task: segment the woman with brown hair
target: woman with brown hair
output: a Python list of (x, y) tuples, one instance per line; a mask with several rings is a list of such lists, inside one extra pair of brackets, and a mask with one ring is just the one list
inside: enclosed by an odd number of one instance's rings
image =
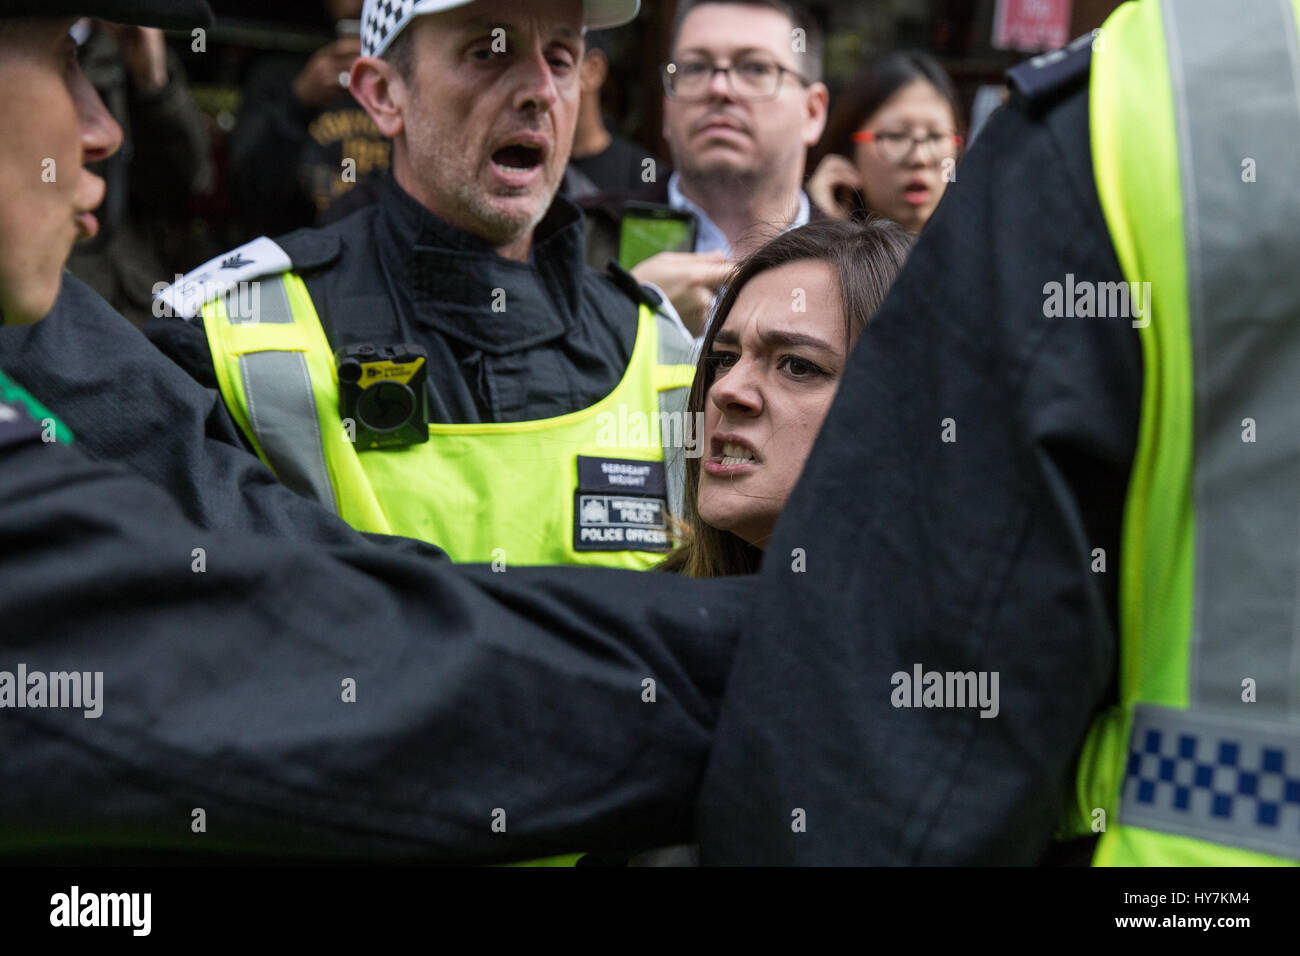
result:
[(836, 391), (849, 354), (865, 325), (880, 305), (909, 253), (910, 235), (896, 223), (878, 218), (862, 222), (818, 221), (779, 235), (740, 262), (729, 278), (707, 332), (688, 402), (688, 423), (702, 424), (701, 457), (687, 458), (682, 544), (658, 567), (698, 578), (756, 572), (777, 518), (799, 476)]

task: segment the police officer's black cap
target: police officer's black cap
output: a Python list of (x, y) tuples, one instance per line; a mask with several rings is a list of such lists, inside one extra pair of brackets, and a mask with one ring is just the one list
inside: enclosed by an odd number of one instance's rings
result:
[(171, 29), (186, 29), (212, 26), (213, 14), (206, 0), (0, 0), (0, 18), (28, 18), (93, 17), (115, 23)]

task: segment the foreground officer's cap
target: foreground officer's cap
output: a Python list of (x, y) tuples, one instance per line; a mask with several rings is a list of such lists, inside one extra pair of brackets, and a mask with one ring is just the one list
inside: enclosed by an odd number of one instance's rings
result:
[(147, 26), (168, 29), (186, 29), (211, 26), (213, 14), (206, 0), (0, 0), (0, 18), (28, 18), (93, 17), (110, 22), (136, 26)]
[[(406, 26), (417, 16), (442, 12), (466, 5), (474, 0), (365, 0), (362, 18), (362, 55), (380, 57)], [(640, 0), (584, 0), (584, 24), (587, 29), (600, 30), (624, 25), (635, 19), (640, 7)]]

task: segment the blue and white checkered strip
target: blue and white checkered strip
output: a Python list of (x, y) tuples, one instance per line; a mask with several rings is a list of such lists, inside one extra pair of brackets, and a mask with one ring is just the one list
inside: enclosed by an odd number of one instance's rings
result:
[(386, 49), (390, 41), (398, 33), (409, 17), (416, 0), (366, 0), (363, 11), (362, 26), (362, 54), (368, 56), (378, 56)]
[(1144, 705), (1136, 706), (1123, 789), (1120, 823), (1135, 826), (1300, 859), (1300, 725), (1260, 721)]
[[(435, 13), (467, 5), (473, 0), (365, 0), (362, 13), (362, 54), (366, 56), (380, 56), (414, 16)], [(626, 24), (635, 19), (640, 7), (639, 0), (584, 0), (584, 26), (594, 30), (607, 29)]]

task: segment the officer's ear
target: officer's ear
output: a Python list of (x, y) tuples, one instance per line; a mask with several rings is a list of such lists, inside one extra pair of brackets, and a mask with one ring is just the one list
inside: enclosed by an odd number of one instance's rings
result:
[(350, 89), (355, 98), (371, 117), (382, 135), (392, 140), (404, 130), (404, 118), (409, 96), (409, 90), (393, 63), (373, 57), (362, 57), (354, 60), (350, 77)]

